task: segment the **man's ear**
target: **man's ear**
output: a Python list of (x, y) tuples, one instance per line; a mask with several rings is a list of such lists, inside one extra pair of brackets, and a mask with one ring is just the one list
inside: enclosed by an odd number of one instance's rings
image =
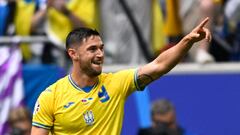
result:
[(70, 48), (67, 50), (68, 54), (72, 60), (79, 60), (79, 57), (75, 49), (71, 48)]

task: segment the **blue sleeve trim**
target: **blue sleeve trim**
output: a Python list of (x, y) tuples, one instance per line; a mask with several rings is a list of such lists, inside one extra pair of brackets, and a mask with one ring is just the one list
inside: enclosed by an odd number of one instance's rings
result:
[(51, 129), (51, 126), (48, 126), (40, 123), (34, 122), (32, 122), (32, 126), (37, 126), (35, 127), (43, 128), (49, 130)]
[(138, 69), (137, 68), (134, 74), (134, 82), (135, 86), (137, 89), (137, 91), (143, 91), (145, 88), (146, 87), (140, 88), (138, 83), (137, 78)]

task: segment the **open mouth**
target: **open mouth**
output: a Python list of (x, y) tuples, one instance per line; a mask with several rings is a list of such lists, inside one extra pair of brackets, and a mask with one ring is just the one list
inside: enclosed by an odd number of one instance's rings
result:
[(93, 61), (92, 63), (96, 65), (102, 65), (102, 61)]

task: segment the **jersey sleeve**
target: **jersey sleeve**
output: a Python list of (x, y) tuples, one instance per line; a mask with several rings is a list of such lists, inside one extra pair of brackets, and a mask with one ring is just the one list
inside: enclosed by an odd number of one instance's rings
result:
[(46, 129), (50, 130), (53, 125), (54, 116), (53, 115), (53, 110), (54, 100), (53, 92), (49, 89), (47, 89), (41, 93), (37, 101), (36, 102), (34, 110), (33, 115), (32, 125), (37, 127)]
[(139, 87), (137, 80), (136, 81), (138, 69), (130, 69), (126, 70), (120, 71), (116, 73), (114, 73), (113, 78), (116, 82), (116, 84), (118, 84), (120, 89), (124, 94), (126, 97), (130, 95), (133, 92), (137, 90), (139, 91), (143, 90)]

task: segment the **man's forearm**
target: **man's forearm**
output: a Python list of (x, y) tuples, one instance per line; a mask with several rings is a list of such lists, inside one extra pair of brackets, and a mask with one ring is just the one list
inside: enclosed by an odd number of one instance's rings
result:
[(208, 41), (209, 43), (211, 40), (211, 35), (210, 31), (206, 28), (204, 27), (207, 22), (208, 22), (209, 18), (206, 18), (197, 26), (187, 35), (176, 45), (173, 47), (167, 50), (161, 54), (153, 61), (145, 65), (138, 70), (138, 82), (143, 82), (140, 86), (145, 86), (151, 82), (151, 81), (155, 80), (168, 72), (175, 66), (179, 63), (193, 45), (195, 43), (204, 39)]
[(188, 51), (192, 46), (193, 44), (188, 37), (189, 36), (185, 36), (178, 44), (171, 48), (165, 51), (161, 54), (152, 62), (142, 67), (138, 70), (138, 73), (137, 80), (140, 87), (143, 87), (147, 85), (158, 78), (170, 71), (174, 66), (178, 64), (181, 59), (186, 55)]
[(186, 36), (176, 45), (169, 49), (165, 51), (157, 57), (154, 61), (159, 64), (162, 64), (165, 69), (164, 70), (165, 73), (169, 72), (174, 66), (178, 64), (187, 53), (190, 48), (192, 47), (193, 43), (188, 37), (188, 35)]

